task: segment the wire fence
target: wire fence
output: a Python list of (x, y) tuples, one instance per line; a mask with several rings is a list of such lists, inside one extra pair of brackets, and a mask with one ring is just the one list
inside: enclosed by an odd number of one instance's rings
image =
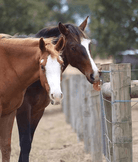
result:
[[(110, 124), (111, 126), (116, 123), (114, 123), (110, 120), (108, 120), (106, 116), (106, 112), (104, 103), (106, 102), (111, 105), (109, 106), (110, 108), (112, 104), (113, 106), (113, 101), (112, 103), (111, 99), (106, 99), (103, 95), (102, 89), (100, 94), (101, 102), (101, 107), (102, 117), (102, 121), (103, 137), (103, 152), (107, 162), (112, 162), (113, 160), (111, 156), (113, 154), (112, 149), (114, 144), (112, 140), (109, 136), (108, 130), (108, 126), (106, 126)], [(138, 98), (136, 99), (126, 100), (122, 100), (114, 101), (114, 103), (118, 102), (122, 103), (127, 102), (131, 102), (131, 110), (132, 112), (134, 108), (135, 109), (137, 110), (137, 116), (138, 114)], [(134, 156), (133, 154), (133, 161), (136, 162), (138, 161), (137, 150), (132, 150), (136, 152), (135, 153), (133, 152)], [(132, 124), (137, 124), (138, 126), (138, 120), (134, 119), (133, 120), (133, 115), (132, 117)], [(124, 122), (121, 122), (121, 124), (126, 123), (126, 121), (122, 121)], [(128, 143), (129, 142), (124, 142), (124, 141), (119, 143), (122, 143), (120, 144), (124, 143)], [(128, 159), (120, 159), (124, 161)], [(134, 138), (133, 141), (135, 144)], [(137, 68), (135, 71), (137, 70), (138, 72)], [(137, 136), (138, 138), (138, 133)], [(104, 84), (103, 82), (102, 84)], [(116, 124), (118, 124), (117, 122)]]
[[(76, 132), (79, 140), (84, 140), (85, 149), (87, 153), (91, 153), (93, 162), (99, 162), (103, 160), (101, 153), (103, 154), (107, 162), (132, 162), (130, 161), (136, 162), (138, 161), (138, 157), (136, 153), (138, 151), (136, 146), (138, 139), (138, 127), (133, 134), (133, 153), (132, 150), (132, 124), (136, 126), (138, 121), (136, 117), (136, 119), (131, 120), (131, 111), (135, 110), (138, 115), (138, 110), (136, 107), (138, 103), (138, 99), (131, 99), (129, 94), (130, 90), (131, 80), (131, 69), (128, 69), (124, 66), (120, 68), (116, 69), (109, 70), (109, 66), (105, 65), (105, 69), (102, 73), (102, 83), (101, 88), (107, 81), (112, 82), (110, 90), (111, 96), (106, 96), (102, 88), (100, 92), (95, 92), (90, 84), (86, 80), (83, 76), (64, 76), (63, 79), (63, 85), (62, 83), (64, 97), (63, 104), (63, 110), (66, 116), (67, 122), (71, 124), (73, 128)], [(117, 79), (116, 72), (119, 77), (117, 82), (116, 79)], [(132, 71), (138, 71), (137, 69)], [(115, 81), (117, 84), (114, 85)], [(100, 153), (100, 149), (102, 150)], [(130, 67), (130, 65), (127, 66)]]
[[(117, 159), (115, 160), (113, 157), (115, 156), (113, 151), (114, 145), (114, 141), (113, 143), (112, 137), (113, 135), (109, 133), (107, 128), (111, 127), (116, 124), (127, 124), (128, 121), (124, 120), (126, 121), (116, 122), (117, 123), (112, 122), (112, 119), (106, 116), (107, 110), (105, 110), (105, 103), (107, 107), (107, 102), (110, 110), (115, 108), (114, 105), (116, 103), (125, 104), (130, 103), (130, 108), (132, 112), (135, 111), (132, 109), (135, 109), (137, 111), (135, 112), (138, 116), (137, 110), (138, 112), (138, 107), (135, 106), (138, 106), (138, 99), (133, 99), (136, 98), (136, 95), (131, 95), (132, 99), (131, 98), (128, 100), (111, 100), (111, 98), (109, 98), (107, 99), (103, 94), (102, 89), (101, 92), (100, 96), (102, 99), (101, 98), (101, 103), (102, 121), (103, 121), (102, 125), (103, 133), (102, 131), (103, 137), (103, 152), (106, 158), (106, 160), (110, 162), (111, 161), (117, 161)], [(132, 143), (132, 140), (133, 142), (133, 150), (132, 157), (128, 160), (128, 157), (120, 159), (120, 161), (131, 161), (137, 162), (138, 161), (138, 157), (137, 154), (138, 150), (136, 149), (135, 144), (137, 144), (138, 135), (137, 131), (134, 128), (138, 121), (136, 117), (135, 118), (133, 113), (132, 115), (132, 125), (134, 126), (131, 128), (135, 130), (131, 131), (133, 132), (133, 140), (130, 138), (126, 137), (122, 138), (118, 143), (123, 144), (121, 143), (127, 144), (128, 143)], [(112, 71), (107, 70), (102, 72), (104, 73), (103, 76), (105, 73), (109, 73), (110, 78), (111, 76)], [(119, 74), (122, 72), (126, 72), (129, 70), (127, 69), (123, 70), (115, 71), (118, 72)], [(133, 84), (133, 89), (137, 89), (137, 85)], [(138, 71), (138, 69), (134, 69), (130, 72)], [(126, 85), (124, 81), (123, 87), (127, 86)], [(104, 78), (102, 84), (106, 83), (106, 79), (104, 83)], [(110, 112), (110, 116), (112, 113), (113, 112)], [(138, 94), (137, 92), (137, 96), (138, 98)], [(120, 89), (122, 88), (121, 86)], [(135, 82), (137, 82), (136, 80)], [(134, 137), (135, 135), (135, 139)], [(110, 147), (110, 151), (109, 149)], [(130, 92), (131, 94), (131, 91)], [(135, 92), (136, 94), (136, 91)]]

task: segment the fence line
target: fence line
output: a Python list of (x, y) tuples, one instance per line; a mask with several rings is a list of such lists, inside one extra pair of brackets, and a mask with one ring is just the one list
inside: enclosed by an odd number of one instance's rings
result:
[[(130, 97), (131, 73), (130, 64), (106, 64), (102, 66), (102, 70), (111, 72), (107, 73), (102, 73), (101, 77), (104, 84), (103, 89), (99, 92), (95, 91), (90, 83), (86, 79), (83, 75), (63, 75), (62, 88), (64, 96), (62, 107), (66, 117), (66, 121), (71, 124), (72, 127), (77, 134), (79, 140), (84, 141), (85, 151), (91, 154), (93, 162), (102, 162), (103, 153), (107, 162), (120, 162), (118, 161), (132, 162), (132, 131), (131, 108), (131, 103), (126, 101), (130, 101)], [(106, 85), (106, 82), (110, 82), (111, 83)], [(122, 103), (114, 101), (120, 101), (121, 99)], [(107, 90), (108, 93), (106, 93), (106, 88)]]

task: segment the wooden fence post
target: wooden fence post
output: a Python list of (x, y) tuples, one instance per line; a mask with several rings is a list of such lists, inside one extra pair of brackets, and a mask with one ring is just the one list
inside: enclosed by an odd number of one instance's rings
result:
[(110, 75), (111, 83), (111, 88), (112, 96), (111, 94), (112, 100), (112, 133), (113, 151), (113, 162), (132, 162), (132, 129), (131, 110), (130, 94), (131, 78), (131, 69), (130, 64), (112, 64), (110, 67), (110, 71), (111, 71)]
[(74, 115), (75, 109), (74, 111), (75, 107), (75, 103), (74, 105), (75, 101), (75, 97), (76, 93), (75, 95), (75, 89), (73, 85), (74, 84), (74, 80), (73, 77), (75, 76), (72, 75), (69, 80), (69, 90), (70, 88), (69, 94), (70, 98), (69, 96), (70, 109), (69, 107), (70, 113), (70, 123), (74, 131), (75, 125), (75, 113)]
[(101, 134), (102, 136), (101, 121), (101, 116), (100, 99), (100, 93), (99, 91), (95, 91), (92, 87), (91, 93), (89, 97), (91, 101), (90, 112), (90, 129), (91, 145), (91, 149), (92, 161), (95, 162), (100, 162), (104, 161), (102, 159), (102, 143), (101, 138), (102, 140)]
[(90, 84), (85, 78), (83, 85), (83, 86), (85, 90), (84, 96), (84, 100), (83, 102), (84, 106), (82, 107), (83, 109), (83, 124), (84, 140), (84, 144), (86, 153), (90, 153), (91, 151), (91, 141), (90, 130), (90, 126), (91, 110), (92, 103), (91, 100), (91, 96), (92, 84)]
[(80, 86), (81, 88), (81, 81), (80, 83), (81, 77), (81, 75), (72, 75), (69, 79), (68, 83), (69, 85), (69, 102), (70, 118), (70, 122), (72, 126), (72, 127), (77, 134), (78, 132), (78, 137), (79, 135), (79, 130), (81, 135), (82, 124), (81, 119), (82, 118), (80, 104), (81, 106), (81, 101), (80, 99), (81, 95), (81, 91)]
[(63, 75), (62, 80), (62, 87), (63, 95), (62, 106), (64, 114), (65, 114), (67, 124), (68, 123), (70, 123), (70, 107), (69, 96), (70, 98), (69, 91), (70, 91), (69, 84), (69, 77), (71, 76)]
[(84, 139), (84, 128), (83, 121), (84, 123), (83, 119), (84, 119), (83, 117), (85, 105), (85, 91), (86, 87), (85, 83), (87, 82), (85, 77), (82, 75), (80, 77), (79, 84), (78, 82), (79, 86), (79, 93), (80, 95), (78, 101), (80, 104), (78, 110), (78, 115), (79, 121), (77, 125), (77, 134), (79, 141), (83, 141)]
[(74, 112), (74, 119), (75, 117), (74, 122), (75, 122), (74, 125), (74, 129), (76, 132), (77, 134), (79, 131), (79, 127), (81, 124), (80, 120), (81, 121), (80, 117), (81, 119), (81, 111), (80, 107), (81, 103), (80, 98), (81, 93), (80, 86), (81, 86), (80, 83), (81, 75), (74, 75), (72, 79), (73, 79), (73, 88), (72, 86), (74, 93), (74, 95), (72, 94), (74, 96), (74, 100), (73, 105), (74, 103), (73, 111), (71, 112)]
[[(102, 132), (103, 136), (102, 134), (103, 140), (103, 152), (106, 157), (107, 158), (112, 162), (112, 151), (113, 151), (112, 147), (112, 143), (109, 142), (112, 141), (112, 113), (111, 100), (111, 96), (108, 96), (108, 97), (105, 95), (104, 94), (102, 90), (101, 94), (103, 98), (101, 98), (101, 104), (102, 104), (104, 105), (101, 105), (102, 119)], [(105, 72), (107, 73), (102, 73), (101, 76), (103, 83), (111, 82), (110, 81), (110, 72)], [(110, 64), (103, 64), (102, 66), (102, 70), (105, 71), (109, 71), (109, 68)]]

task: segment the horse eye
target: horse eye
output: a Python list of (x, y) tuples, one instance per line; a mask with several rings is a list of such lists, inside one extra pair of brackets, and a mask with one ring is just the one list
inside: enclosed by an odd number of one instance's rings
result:
[(75, 47), (70, 48), (74, 51), (76, 51)]
[(41, 64), (41, 68), (44, 72), (45, 68), (43, 65), (42, 66)]

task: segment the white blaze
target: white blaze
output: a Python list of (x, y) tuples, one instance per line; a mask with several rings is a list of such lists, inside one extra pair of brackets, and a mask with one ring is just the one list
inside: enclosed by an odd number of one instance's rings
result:
[(94, 72), (94, 78), (97, 76), (99, 76), (98, 69), (96, 65), (91, 56), (89, 49), (89, 45), (91, 41), (91, 40), (83, 38), (81, 42), (81, 43), (85, 48), (86, 50), (91, 63), (92, 68)]
[(57, 60), (56, 58), (52, 58), (51, 55), (49, 55), (47, 61), (45, 68), (46, 70), (46, 76), (50, 89), (50, 94), (57, 94), (57, 95), (62, 93), (61, 90), (60, 82), (61, 72), (61, 68), (60, 64)]

